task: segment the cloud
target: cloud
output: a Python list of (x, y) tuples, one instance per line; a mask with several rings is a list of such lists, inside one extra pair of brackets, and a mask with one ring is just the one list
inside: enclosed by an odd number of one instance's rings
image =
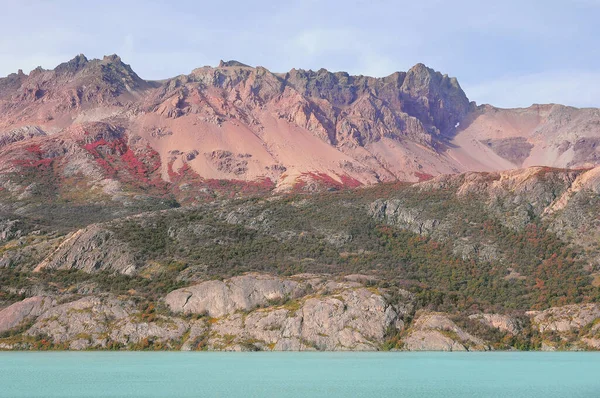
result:
[(488, 103), (500, 107), (526, 107), (536, 103), (557, 103), (579, 107), (600, 107), (600, 71), (586, 71), (571, 70), (567, 71), (557, 71), (517, 76), (509, 76), (474, 84), (463, 84), (463, 88), (470, 99), (480, 103)]

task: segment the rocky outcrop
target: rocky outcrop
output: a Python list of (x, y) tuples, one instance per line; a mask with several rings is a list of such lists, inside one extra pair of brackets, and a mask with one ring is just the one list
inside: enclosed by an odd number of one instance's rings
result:
[(401, 87), (404, 98), (410, 99), (405, 107), (411, 113), (418, 117), (427, 114), (431, 119), (438, 132), (444, 134), (453, 135), (457, 125), (466, 115), (470, 108), (469, 101), (460, 86), (456, 78), (449, 77), (433, 70), (422, 64), (417, 64), (408, 71)]
[(446, 314), (440, 313), (422, 313), (417, 318), (403, 341), (404, 343), (403, 348), (410, 351), (473, 351), (488, 350), (489, 348), (485, 341), (466, 332), (457, 326)]
[[(41, 336), (58, 346), (76, 350), (91, 348), (128, 347), (143, 348), (149, 344), (172, 349), (194, 350), (199, 349), (224, 350), (379, 350), (389, 332), (399, 333), (404, 327), (404, 319), (412, 310), (412, 296), (407, 292), (400, 292), (404, 300), (391, 305), (387, 298), (387, 292), (368, 289), (356, 282), (329, 281), (317, 275), (303, 275), (285, 279), (261, 274), (251, 274), (220, 281), (210, 281), (172, 292), (165, 299), (165, 303), (176, 313), (186, 312), (189, 316), (155, 312), (154, 307), (137, 307), (131, 299), (109, 295), (94, 295), (59, 304), (44, 297), (35, 297), (15, 304), (0, 312), (0, 325), (7, 331), (28, 318), (34, 323), (19, 339), (0, 342), (2, 348), (29, 348), (32, 340)], [(201, 295), (182, 303), (180, 296), (186, 289)]]
[(292, 350), (377, 350), (383, 341), (389, 328), (400, 331), (403, 327), (402, 317), (408, 314), (412, 305), (409, 300), (402, 306), (391, 306), (383, 295), (364, 288), (357, 282), (327, 282), (311, 276), (299, 276), (288, 280), (260, 274), (251, 274), (222, 281), (211, 281), (171, 292), (164, 301), (175, 313), (205, 314), (217, 319), (210, 321), (206, 344), (209, 348), (239, 350), (250, 344), (257, 349)]
[(440, 221), (436, 219), (431, 219), (427, 217), (421, 209), (405, 206), (401, 200), (395, 199), (386, 200), (382, 199), (378, 199), (370, 205), (368, 210), (370, 215), (377, 221), (384, 222), (421, 235), (428, 235), (432, 233), (435, 228), (439, 225)]
[(458, 200), (466, 200), (470, 198), (476, 198), (485, 202), (487, 209), (498, 215), (506, 226), (515, 229), (521, 229), (534, 218), (542, 215), (570, 188), (579, 175), (583, 174), (585, 170), (570, 170), (550, 169), (546, 167), (530, 167), (532, 168), (489, 173), (465, 173), (457, 176), (447, 175), (437, 177), (429, 181), (418, 184), (417, 189), (424, 191), (434, 191), (448, 189), (455, 191)]
[(17, 238), (19, 238), (25, 233), (22, 229), (23, 223), (19, 220), (12, 220), (8, 219), (6, 220), (0, 220), (0, 241), (6, 241)]
[(517, 319), (513, 317), (507, 315), (497, 314), (489, 314), (485, 313), (483, 314), (474, 314), (469, 316), (470, 319), (477, 320), (485, 325), (516, 335), (522, 331), (523, 327), (522, 323)]
[(43, 269), (79, 269), (88, 272), (103, 270), (116, 271), (127, 275), (135, 272), (137, 263), (127, 246), (114, 238), (114, 233), (97, 225), (93, 225), (77, 231), (68, 236), (55, 251), (37, 266), (34, 270), (39, 271)]
[(217, 320), (210, 328), (209, 346), (214, 348), (240, 350), (249, 342), (258, 349), (289, 350), (325, 350), (329, 351), (346, 350), (378, 350), (389, 328), (402, 329), (401, 311), (388, 304), (382, 296), (363, 288), (342, 289), (333, 295), (325, 296), (319, 295), (301, 299), (295, 303), (254, 311), (246, 315), (236, 314)]
[(531, 317), (531, 321), (541, 333), (552, 331), (562, 333), (580, 329), (600, 318), (600, 305), (596, 304), (587, 304), (581, 305), (576, 304), (560, 307), (555, 307), (542, 311), (531, 311), (527, 313)]
[(279, 278), (257, 274), (231, 278), (226, 281), (210, 281), (171, 292), (165, 297), (165, 302), (173, 312), (179, 313), (204, 314), (214, 317), (219, 317), (233, 313), (239, 310), (248, 311), (261, 306), (267, 306), (270, 302), (283, 301), (298, 297), (307, 287), (293, 280), (283, 280)]
[(27, 140), (36, 137), (41, 137), (46, 136), (46, 133), (37, 126), (25, 126), (17, 128), (4, 132), (0, 132), (0, 147), (3, 147), (12, 143)]
[(31, 320), (40, 315), (55, 304), (55, 300), (51, 297), (39, 296), (34, 296), (13, 304), (6, 308), (0, 311), (0, 333), (9, 330), (18, 326), (23, 322), (27, 320)]
[(124, 300), (113, 297), (101, 297), (91, 296), (53, 307), (38, 317), (33, 325), (26, 333), (30, 336), (45, 335), (50, 337), (54, 344), (68, 345), (69, 349), (78, 350), (94, 347), (105, 348), (110, 344), (118, 343), (123, 346), (130, 344), (139, 344), (145, 340), (150, 339), (156, 343), (164, 343), (168, 348), (174, 340), (180, 339), (188, 329), (188, 322), (180, 319), (161, 316), (155, 317), (153, 321), (145, 321), (138, 310), (131, 301)]
[[(370, 280), (361, 275), (354, 275), (349, 279), (335, 280), (326, 275), (305, 274), (284, 278), (261, 274), (249, 274), (220, 281), (206, 281), (185, 289), (179, 289), (166, 296), (164, 302), (170, 310), (147, 303), (139, 305), (131, 298), (109, 294), (93, 294), (85, 297), (65, 295), (60, 302), (50, 296), (35, 296), (16, 303), (0, 311), (0, 333), (9, 331), (0, 341), (0, 349), (31, 349), (41, 342), (63, 349), (151, 349), (248, 351), (252, 350), (299, 351), (313, 350), (328, 351), (370, 351), (390, 348), (389, 341), (393, 342), (392, 348), (413, 351), (469, 351), (490, 350), (492, 346), (506, 348), (504, 341), (487, 341), (478, 335), (486, 332), (469, 322), (461, 323), (459, 314), (422, 311), (414, 312), (414, 295), (402, 290), (366, 288), (363, 284)], [(506, 333), (499, 336), (524, 338), (533, 331), (538, 350), (600, 349), (600, 311), (595, 303), (551, 308), (547, 310), (530, 312), (531, 325), (524, 319), (493, 313), (472, 314), (469, 319)], [(199, 295), (192, 304), (187, 305), (185, 297), (190, 291)]]

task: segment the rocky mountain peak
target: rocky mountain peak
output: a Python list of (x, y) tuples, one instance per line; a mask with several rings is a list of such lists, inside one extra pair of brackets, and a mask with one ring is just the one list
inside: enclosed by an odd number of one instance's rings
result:
[(459, 84), (457, 79), (437, 72), (421, 63), (410, 68), (404, 79), (401, 90), (407, 103), (406, 109), (427, 124), (428, 118), (438, 134), (451, 136), (454, 132), (456, 125), (463, 119), (470, 109), (470, 104), (469, 100)]
[[(419, 63), (408, 70), (379, 78), (320, 69), (316, 70), (291, 69), (288, 73), (273, 73), (263, 67), (251, 67), (235, 60), (221, 61), (217, 67), (204, 66), (188, 74), (159, 82), (148, 82), (142, 79), (116, 54), (90, 60), (81, 54), (51, 70), (37, 69), (28, 74), (14, 73), (0, 80), (0, 133), (9, 132), (10, 141), (29, 139), (30, 134), (12, 131), (25, 126), (52, 134), (86, 122), (109, 122), (125, 133), (119, 140), (140, 139), (160, 157), (162, 179), (170, 181), (188, 177), (179, 175), (177, 170), (186, 170), (203, 178), (246, 181), (269, 180), (286, 189), (298, 183), (328, 178), (327, 183), (355, 185), (394, 180), (415, 181), (465, 170), (502, 170), (523, 165), (544, 164), (537, 156), (528, 137), (534, 134), (555, 137), (553, 147), (561, 157), (558, 166), (597, 165), (599, 140), (593, 133), (599, 116), (594, 112), (561, 107), (541, 106), (516, 113), (518, 129), (494, 108), (472, 106), (457, 80)], [(546, 130), (538, 128), (541, 122), (549, 124)], [(102, 136), (99, 141), (113, 142)]]
[(73, 76), (78, 75), (79, 78), (87, 81), (91, 79), (96, 79), (105, 83), (121, 85), (121, 81), (133, 87), (144, 86), (145, 82), (138, 76), (128, 64), (125, 64), (119, 56), (115, 54), (105, 56), (101, 59), (95, 59), (89, 60), (84, 54), (79, 54), (69, 61), (58, 65), (54, 70), (54, 76), (59, 79), (63, 76)]
[(69, 61), (61, 64), (57, 66), (54, 70), (56, 74), (74, 74), (86, 67), (89, 62), (87, 58), (83, 54), (79, 54)]
[(227, 61), (220, 60), (218, 67), (220, 68), (227, 67), (244, 67), (251, 68), (250, 66), (235, 60), (231, 60)]
[(112, 54), (110, 55), (106, 55), (103, 57), (103, 61), (105, 62), (112, 63), (122, 63), (121, 57), (116, 54)]

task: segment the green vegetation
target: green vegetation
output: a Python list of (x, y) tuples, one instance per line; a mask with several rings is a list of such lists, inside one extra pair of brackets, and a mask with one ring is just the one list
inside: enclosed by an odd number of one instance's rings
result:
[[(533, 219), (521, 229), (509, 228), (477, 198), (458, 200), (451, 189), (420, 192), (406, 185), (396, 184), (351, 191), (329, 192), (316, 195), (292, 195), (269, 201), (254, 198), (204, 205), (196, 208), (157, 212), (113, 222), (109, 226), (118, 241), (126, 243), (139, 264), (156, 264), (134, 277), (105, 272), (87, 274), (77, 271), (45, 271), (34, 275), (23, 269), (6, 269), (0, 275), (1, 286), (19, 289), (33, 285), (50, 286), (59, 293), (84, 282), (96, 284), (99, 290), (119, 294), (134, 294), (154, 299), (188, 283), (180, 275), (188, 269), (199, 279), (224, 278), (252, 271), (289, 275), (305, 272), (340, 274), (364, 273), (379, 276), (386, 286), (399, 286), (416, 293), (418, 307), (444, 311), (498, 309), (520, 310), (539, 309), (570, 303), (600, 300), (600, 289), (591, 285), (590, 273), (584, 270), (583, 252), (549, 232), (544, 220)], [(398, 226), (379, 221), (368, 215), (368, 206), (379, 197), (398, 198), (406, 209), (418, 209), (422, 218), (439, 220), (439, 228), (430, 235), (420, 235)], [(457, 245), (464, 241), (474, 245), (486, 245), (493, 248), (496, 257), (489, 260), (455, 254)], [(20, 297), (2, 288), (2, 301), (14, 301)], [(519, 278), (507, 278), (509, 268), (519, 274)]]
[[(510, 195), (489, 200), (474, 194), (458, 197), (453, 186), (429, 190), (419, 190), (407, 184), (383, 184), (371, 188), (309, 195), (293, 194), (267, 199), (257, 197), (213, 202), (194, 207), (144, 213), (141, 217), (115, 218), (114, 209), (102, 208), (94, 215), (95, 207), (51, 205), (54, 213), (41, 218), (19, 217), (18, 227), (24, 237), (2, 242), (0, 253), (13, 255), (48, 239), (54, 240), (72, 229), (101, 219), (112, 220), (102, 226), (114, 233), (113, 239), (133, 258), (140, 269), (133, 277), (106, 271), (90, 273), (74, 270), (44, 270), (35, 274), (30, 270), (53, 249), (41, 247), (0, 271), (0, 306), (20, 300), (35, 290), (74, 297), (92, 292), (128, 296), (139, 303), (139, 321), (156, 322), (166, 312), (159, 300), (173, 290), (204, 280), (226, 278), (248, 272), (264, 272), (286, 276), (301, 273), (318, 273), (339, 276), (359, 273), (373, 276), (368, 287), (386, 291), (388, 301), (399, 304), (404, 300), (394, 287), (411, 291), (417, 308), (456, 314), (454, 321), (463, 329), (494, 343), (496, 349), (515, 347), (525, 350), (539, 349), (543, 341), (564, 347), (559, 337), (549, 334), (539, 335), (523, 316), (524, 332), (515, 337), (466, 317), (471, 313), (492, 311), (520, 316), (527, 310), (570, 304), (600, 301), (600, 288), (592, 283), (592, 273), (599, 271), (590, 264), (599, 251), (598, 244), (588, 239), (583, 247), (576, 242), (577, 231), (574, 226), (561, 235), (552, 225), (553, 217), (543, 216), (529, 204), (525, 206)], [(373, 215), (376, 199), (391, 200), (405, 216)], [(403, 335), (390, 329), (381, 349), (401, 349)], [(268, 304), (296, 311), (301, 303), (286, 297)], [(130, 349), (167, 349), (164, 344), (147, 340)], [(577, 205), (587, 214), (594, 214), (594, 201), (577, 200)], [(192, 349), (206, 349), (208, 332), (193, 341)], [(12, 214), (3, 214), (2, 220), (18, 219)], [(416, 233), (427, 221), (431, 227)], [(593, 219), (585, 231), (594, 230)], [(255, 342), (247, 342), (246, 348), (251, 350)], [(223, 344), (232, 343), (226, 335)], [(408, 326), (412, 319), (403, 319)]]

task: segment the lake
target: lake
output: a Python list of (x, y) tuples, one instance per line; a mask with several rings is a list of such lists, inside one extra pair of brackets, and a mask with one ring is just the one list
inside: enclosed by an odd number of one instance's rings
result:
[(217, 353), (208, 352), (190, 353), (167, 352), (0, 352), (0, 397), (446, 397), (511, 397), (600, 397), (600, 353), (547, 353), (533, 352), (455, 353)]

